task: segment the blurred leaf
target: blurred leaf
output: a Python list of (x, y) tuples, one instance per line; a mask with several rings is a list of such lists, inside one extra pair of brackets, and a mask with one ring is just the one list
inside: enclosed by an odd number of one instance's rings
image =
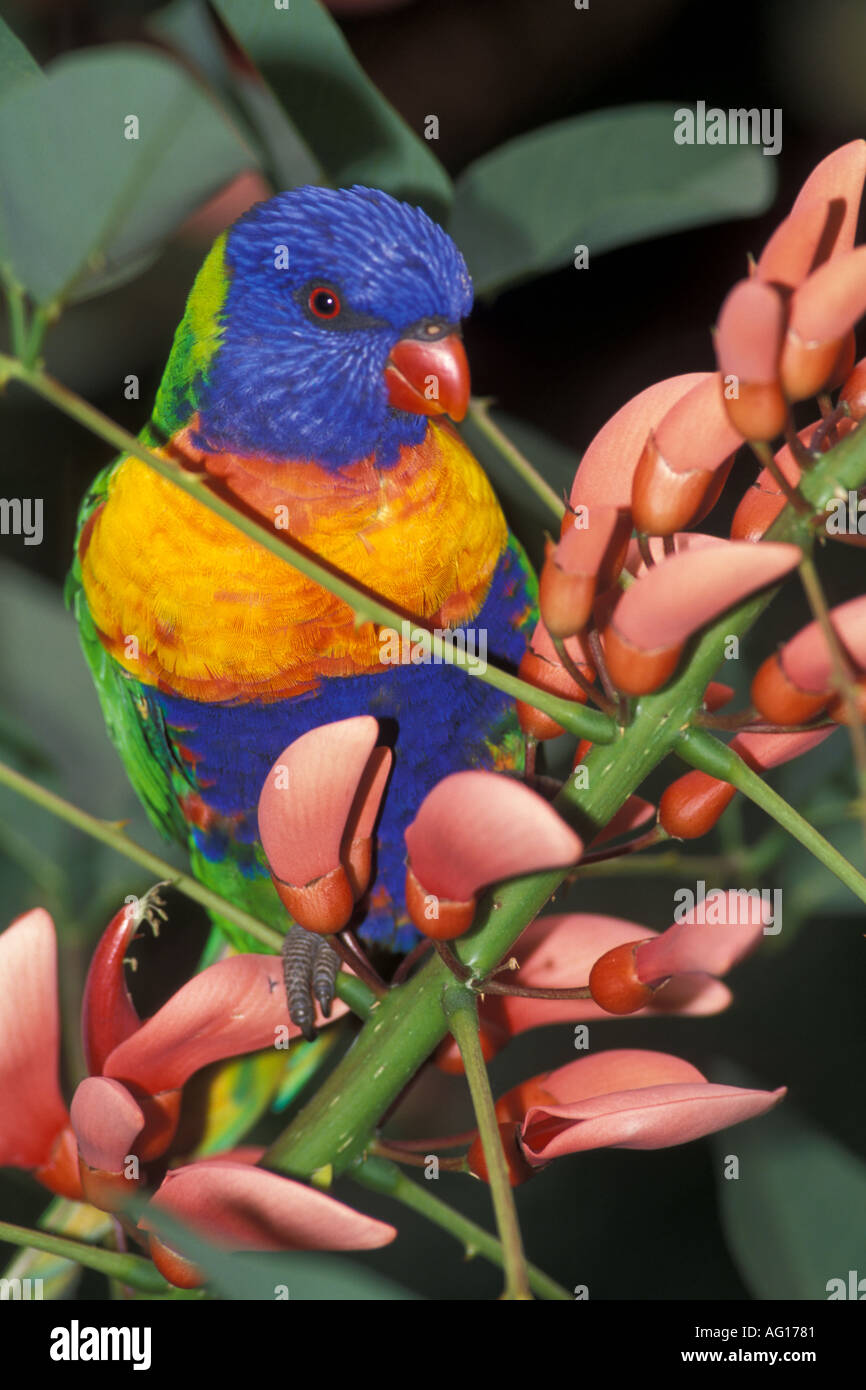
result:
[(423, 204), (432, 215), (441, 216), (453, 197), (450, 179), (426, 142), (414, 133), (375, 87), (356, 60), (337, 25), (317, 0), (293, 0), (287, 9), (276, 9), (273, 4), (250, 4), (248, 0), (213, 0), (213, 6), (268, 82), (331, 183), (342, 186), (358, 183), (381, 188), (396, 196)]
[[(22, 1246), (2, 1274), (4, 1278), (41, 1280), (40, 1297), (46, 1300), (71, 1298), (82, 1271), (78, 1262), (54, 1254)], [(112, 1229), (112, 1218), (88, 1204), (54, 1196), (36, 1224), (40, 1230), (93, 1244), (100, 1244)]]
[(219, 1294), (228, 1299), (274, 1301), (278, 1290), (286, 1289), (290, 1301), (396, 1301), (415, 1300), (418, 1296), (353, 1259), (318, 1252), (262, 1253), (231, 1253), (208, 1244), (166, 1213), (152, 1206), (148, 1212), (148, 1219), (167, 1243), (187, 1256), (204, 1272)]
[[(142, 258), (168, 236), (183, 218), (243, 170), (255, 166), (255, 158), (234, 127), (181, 66), (149, 50), (118, 46), (75, 52), (53, 64), (44, 82), (18, 84), (0, 103), (0, 164), (4, 168), (0, 195), (0, 256), (11, 264), (19, 280), (40, 304), (83, 296), (95, 277), (112, 284), (141, 268)], [(139, 119), (139, 139), (125, 138), (127, 117)]]
[(41, 69), (25, 46), (0, 16), (0, 88), (4, 95), (23, 79), (41, 76)]
[[(7, 761), (93, 813), (133, 823), (132, 837), (166, 855), (166, 848), (150, 826), (104, 728), (98, 701), (78, 640), (74, 618), (64, 610), (58, 589), (9, 562), (0, 564), (0, 586), (5, 597), (0, 616), (0, 703), (5, 727), (18, 730), (25, 749), (18, 753), (7, 743), (3, 751)], [(0, 788), (0, 925), (40, 901), (56, 910), (52, 892), (63, 891), (65, 912), (71, 913), (86, 903), (104, 902), (110, 886), (121, 897), (141, 887), (142, 871), (17, 794)], [(33, 751), (53, 768), (50, 777), (32, 766)], [(23, 889), (21, 872), (30, 880), (30, 889)], [(17, 866), (15, 875), (9, 872), (10, 859)], [(68, 900), (73, 887), (76, 903)]]
[(264, 169), (270, 176), (276, 188), (283, 189), (309, 183), (318, 184), (328, 182), (325, 173), (273, 92), (255, 69), (232, 62), (234, 41), (204, 0), (173, 0), (166, 8), (157, 12), (149, 21), (153, 30), (191, 63), (210, 84), (223, 103), (238, 120), (259, 152)]
[[(863, 1272), (863, 1234), (866, 1229), (866, 1166), (832, 1138), (812, 1127), (785, 1102), (772, 1114), (713, 1137), (722, 1220), (729, 1249), (744, 1281), (756, 1298), (788, 1300), (826, 1299), (829, 1279), (846, 1279), (850, 1268)], [(722, 1175), (727, 1154), (739, 1158), (739, 1178), (726, 1180)]]
[(597, 112), (555, 123), (514, 139), (469, 165), (456, 181), (454, 205), (449, 229), (466, 257), (478, 293), (489, 294), (521, 280), (572, 264), (575, 245), (587, 245), (591, 257), (613, 248), (715, 221), (759, 213), (769, 205), (775, 188), (773, 161), (755, 148), (732, 146), (681, 146), (674, 143), (673, 106), (645, 104)]

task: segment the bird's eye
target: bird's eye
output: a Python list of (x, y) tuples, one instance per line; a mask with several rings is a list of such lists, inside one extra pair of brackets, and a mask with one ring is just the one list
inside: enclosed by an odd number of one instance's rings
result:
[(308, 300), (308, 306), (310, 310), (316, 317), (328, 320), (336, 318), (341, 311), (341, 303), (338, 294), (331, 288), (324, 286), (318, 286), (311, 291)]

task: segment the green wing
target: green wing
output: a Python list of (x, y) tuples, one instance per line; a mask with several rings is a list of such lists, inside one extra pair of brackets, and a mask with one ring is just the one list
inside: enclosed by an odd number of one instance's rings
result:
[(105, 650), (96, 632), (83, 590), (78, 548), (81, 531), (106, 497), (109, 479), (121, 460), (116, 460), (98, 476), (82, 503), (74, 561), (66, 582), (65, 597), (76, 618), (82, 648), (93, 677), (106, 726), (136, 792), (142, 801), (150, 818), (164, 837), (187, 844), (189, 829), (180, 810), (177, 795), (192, 789), (187, 776), (174, 754), (164, 723), (154, 703), (147, 699), (146, 688), (122, 669)]

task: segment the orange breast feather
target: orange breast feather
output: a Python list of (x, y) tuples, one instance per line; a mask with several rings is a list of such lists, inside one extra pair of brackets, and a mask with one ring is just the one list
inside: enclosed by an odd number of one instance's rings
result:
[[(276, 699), (313, 689), (319, 675), (349, 675), (379, 669), (379, 631), (369, 622), (356, 628), (351, 609), (137, 460), (127, 456), (113, 473), (106, 501), (95, 517), (82, 546), (82, 575), (88, 605), (107, 651), (136, 678), (186, 697), (203, 700)], [(189, 467), (203, 468), (280, 534), (291, 536), (397, 608), (431, 626), (452, 626), (469, 620), (480, 609), (506, 539), (505, 522), (485, 474), (450, 425), (432, 423), (421, 446), (403, 450), (395, 467), (382, 472), (369, 459), (333, 475), (311, 463), (269, 463), (226, 455), (204, 456), (182, 435), (170, 447)]]

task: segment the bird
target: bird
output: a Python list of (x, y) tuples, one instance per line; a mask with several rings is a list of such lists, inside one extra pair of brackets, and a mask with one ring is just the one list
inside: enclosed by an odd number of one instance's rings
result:
[[(471, 381), (461, 331), (474, 297), (466, 262), (451, 236), (422, 210), (375, 188), (297, 187), (256, 204), (216, 238), (193, 283), (141, 442), (204, 480), (216, 495), (357, 582), (421, 626), (483, 634), (489, 659), (515, 670), (537, 617), (537, 583), (528, 559), (509, 528), (486, 473), (456, 428), (467, 412)], [(150, 818), (162, 834), (186, 847), (194, 876), (219, 894), (285, 932), (288, 918), (272, 884), (258, 835), (255, 807), (266, 775), (283, 747), (313, 727), (364, 713), (379, 720), (380, 741), (393, 749), (393, 769), (377, 831), (377, 875), (357, 931), (369, 947), (401, 954), (419, 939), (404, 910), (405, 830), (425, 795), (447, 774), (469, 767), (520, 775), (525, 750), (511, 699), (447, 665), (382, 664), (380, 627), (356, 620), (351, 608), (132, 455), (121, 455), (100, 472), (82, 501), (67, 592), (110, 736)], [(264, 949), (217, 913), (213, 940), (244, 950)], [(317, 948), (293, 926), (307, 974), (301, 993), (308, 1000)], [(309, 1037), (311, 1006), (303, 1003), (295, 1019)], [(333, 987), (319, 984), (317, 998), (327, 1012)]]

